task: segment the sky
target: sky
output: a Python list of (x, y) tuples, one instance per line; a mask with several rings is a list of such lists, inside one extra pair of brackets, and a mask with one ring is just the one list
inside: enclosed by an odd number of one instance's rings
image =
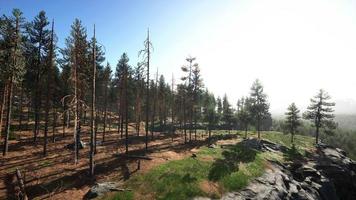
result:
[(222, 96), (226, 93), (234, 107), (238, 98), (247, 95), (255, 78), (261, 81), (268, 96), (272, 113), (283, 114), (290, 103), (295, 102), (303, 111), (321, 87), (328, 92), (337, 104), (336, 113), (356, 113), (356, 1), (352, 0), (226, 0), (169, 0), (106, 0), (71, 0), (52, 1), (38, 0), (0, 0), (0, 14), (9, 14), (13, 8), (20, 8), (27, 20), (31, 20), (41, 10), (45, 10), (49, 19), (55, 19), (55, 30), (59, 40), (58, 46), (63, 48), (64, 40), (69, 34), (70, 26), (75, 18), (79, 18), (87, 28), (88, 36), (92, 36), (93, 24), (95, 24), (98, 41), (105, 47), (107, 61), (114, 68), (122, 53), (127, 52), (132, 66), (139, 62), (138, 51), (142, 49), (148, 27), (154, 49), (152, 56), (152, 71), (165, 75), (167, 81), (170, 82), (173, 73), (178, 84), (181, 76), (180, 67), (186, 64), (185, 58), (190, 55), (195, 57), (200, 66), (205, 87), (215, 94)]

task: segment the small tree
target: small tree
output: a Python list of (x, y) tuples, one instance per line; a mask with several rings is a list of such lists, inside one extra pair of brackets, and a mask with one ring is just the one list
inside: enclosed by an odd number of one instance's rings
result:
[(296, 107), (295, 103), (292, 103), (288, 108), (287, 110), (289, 110), (285, 113), (286, 117), (286, 126), (290, 132), (291, 134), (291, 141), (293, 144), (294, 140), (294, 135), (297, 129), (301, 124), (300, 119), (300, 115), (299, 117), (300, 110)]
[(270, 114), (269, 113), (269, 105), (267, 101), (267, 95), (263, 92), (263, 87), (259, 80), (257, 78), (253, 84), (251, 88), (250, 98), (251, 102), (250, 111), (252, 118), (258, 133), (258, 138), (260, 138), (260, 134), (261, 124), (263, 120), (267, 118)]
[(311, 99), (311, 103), (309, 107), (307, 108), (308, 110), (303, 114), (304, 119), (310, 120), (313, 124), (314, 125), (316, 130), (315, 129), (316, 144), (318, 144), (319, 139), (319, 135), (320, 129), (324, 129), (325, 134), (326, 133), (331, 133), (333, 129), (337, 128), (336, 127), (336, 123), (333, 121), (334, 117), (333, 112), (334, 112), (333, 108), (336, 104), (328, 101), (332, 98), (328, 95), (328, 93), (321, 89), (320, 89), (318, 94)]

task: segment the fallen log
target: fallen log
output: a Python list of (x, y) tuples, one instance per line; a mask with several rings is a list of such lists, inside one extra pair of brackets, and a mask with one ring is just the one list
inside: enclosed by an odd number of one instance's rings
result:
[(24, 200), (28, 200), (27, 194), (26, 194), (24, 182), (21, 174), (19, 169), (17, 168), (16, 167), (16, 172), (17, 182), (19, 186), (21, 192), (20, 196), (19, 194), (20, 199)]

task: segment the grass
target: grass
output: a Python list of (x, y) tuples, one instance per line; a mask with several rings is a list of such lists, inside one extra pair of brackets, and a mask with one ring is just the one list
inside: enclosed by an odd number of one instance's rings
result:
[[(169, 199), (173, 200), (184, 199), (188, 199), (197, 196), (207, 196), (213, 198), (220, 197), (224, 192), (235, 191), (245, 188), (251, 180), (262, 175), (268, 164), (268, 160), (283, 161), (291, 159), (300, 158), (302, 152), (310, 150), (313, 146), (313, 138), (305, 136), (296, 135), (294, 146), (290, 140), (290, 135), (286, 135), (278, 132), (261, 132), (262, 138), (289, 147), (289, 151), (285, 153), (277, 152), (261, 152), (245, 148), (238, 144), (222, 148), (219, 147), (215, 148), (202, 147), (196, 154), (196, 158), (189, 157), (181, 160), (170, 161), (158, 166), (143, 174), (139, 174), (133, 177), (124, 184), (129, 189), (135, 188), (134, 193), (141, 197), (151, 197), (149, 199)], [(135, 194), (131, 193), (119, 192), (105, 199), (133, 199)], [(217, 186), (218, 190), (212, 192), (207, 190), (200, 185), (205, 182), (212, 182)], [(227, 134), (220, 130), (213, 134)], [(249, 132), (249, 136), (256, 136), (256, 134)], [(231, 131), (232, 134), (236, 134), (236, 131)]]
[(111, 200), (133, 200), (134, 198), (134, 193), (131, 191), (122, 191), (124, 192), (119, 192), (106, 194), (103, 198), (100, 199)]
[[(154, 196), (153, 199), (169, 199), (173, 200), (184, 199), (188, 199), (195, 196), (206, 196), (215, 197), (222, 194), (211, 194), (203, 190), (200, 186), (203, 181), (215, 182), (218, 186), (220, 192), (230, 191), (240, 189), (247, 185), (252, 178), (259, 176), (263, 173), (265, 160), (262, 154), (252, 150), (248, 150), (240, 145), (236, 145), (227, 149), (202, 147), (197, 154), (197, 158), (193, 158), (189, 157), (181, 160), (171, 161), (157, 167), (144, 174), (138, 175), (129, 180), (126, 184), (126, 188), (135, 188), (135, 192), (138, 192), (142, 196)], [(224, 173), (220, 173), (224, 167), (228, 168)], [(238, 165), (242, 166), (241, 170)]]

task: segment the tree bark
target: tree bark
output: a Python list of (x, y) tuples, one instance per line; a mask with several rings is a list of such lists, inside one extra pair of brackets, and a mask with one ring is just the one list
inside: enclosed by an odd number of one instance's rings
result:
[(150, 69), (150, 46), (149, 29), (147, 32), (147, 53), (148, 57), (147, 62), (147, 75), (146, 92), (146, 125), (145, 123), (146, 127), (145, 133), (146, 131), (145, 140), (145, 149), (147, 152), (148, 148), (148, 138), (149, 120), (149, 114), (150, 108), (149, 110), (150, 102), (150, 96), (149, 89), (150, 81), (149, 83)]
[(94, 176), (94, 155), (95, 149), (94, 151), (96, 141), (95, 130), (96, 111), (95, 110), (95, 98), (96, 90), (95, 86), (96, 78), (96, 54), (95, 47), (96, 49), (95, 38), (95, 26), (94, 24), (94, 28), (93, 47), (93, 63), (92, 86), (92, 93), (91, 112), (91, 126), (90, 145), (90, 175), (93, 176)]
[(7, 84), (4, 84), (4, 87), (1, 105), (0, 114), (0, 137), (1, 139), (2, 132), (3, 118), (4, 118), (3, 116), (5, 108), (6, 100), (7, 96), (8, 88)]
[(3, 156), (7, 156), (6, 155), (8, 151), (8, 142), (10, 133), (11, 119), (12, 103), (12, 99), (13, 93), (12, 95), (13, 87), (13, 77), (11, 74), (8, 87), (7, 102), (7, 113), (6, 118), (5, 131), (6, 131), (4, 144), (3, 155)]

